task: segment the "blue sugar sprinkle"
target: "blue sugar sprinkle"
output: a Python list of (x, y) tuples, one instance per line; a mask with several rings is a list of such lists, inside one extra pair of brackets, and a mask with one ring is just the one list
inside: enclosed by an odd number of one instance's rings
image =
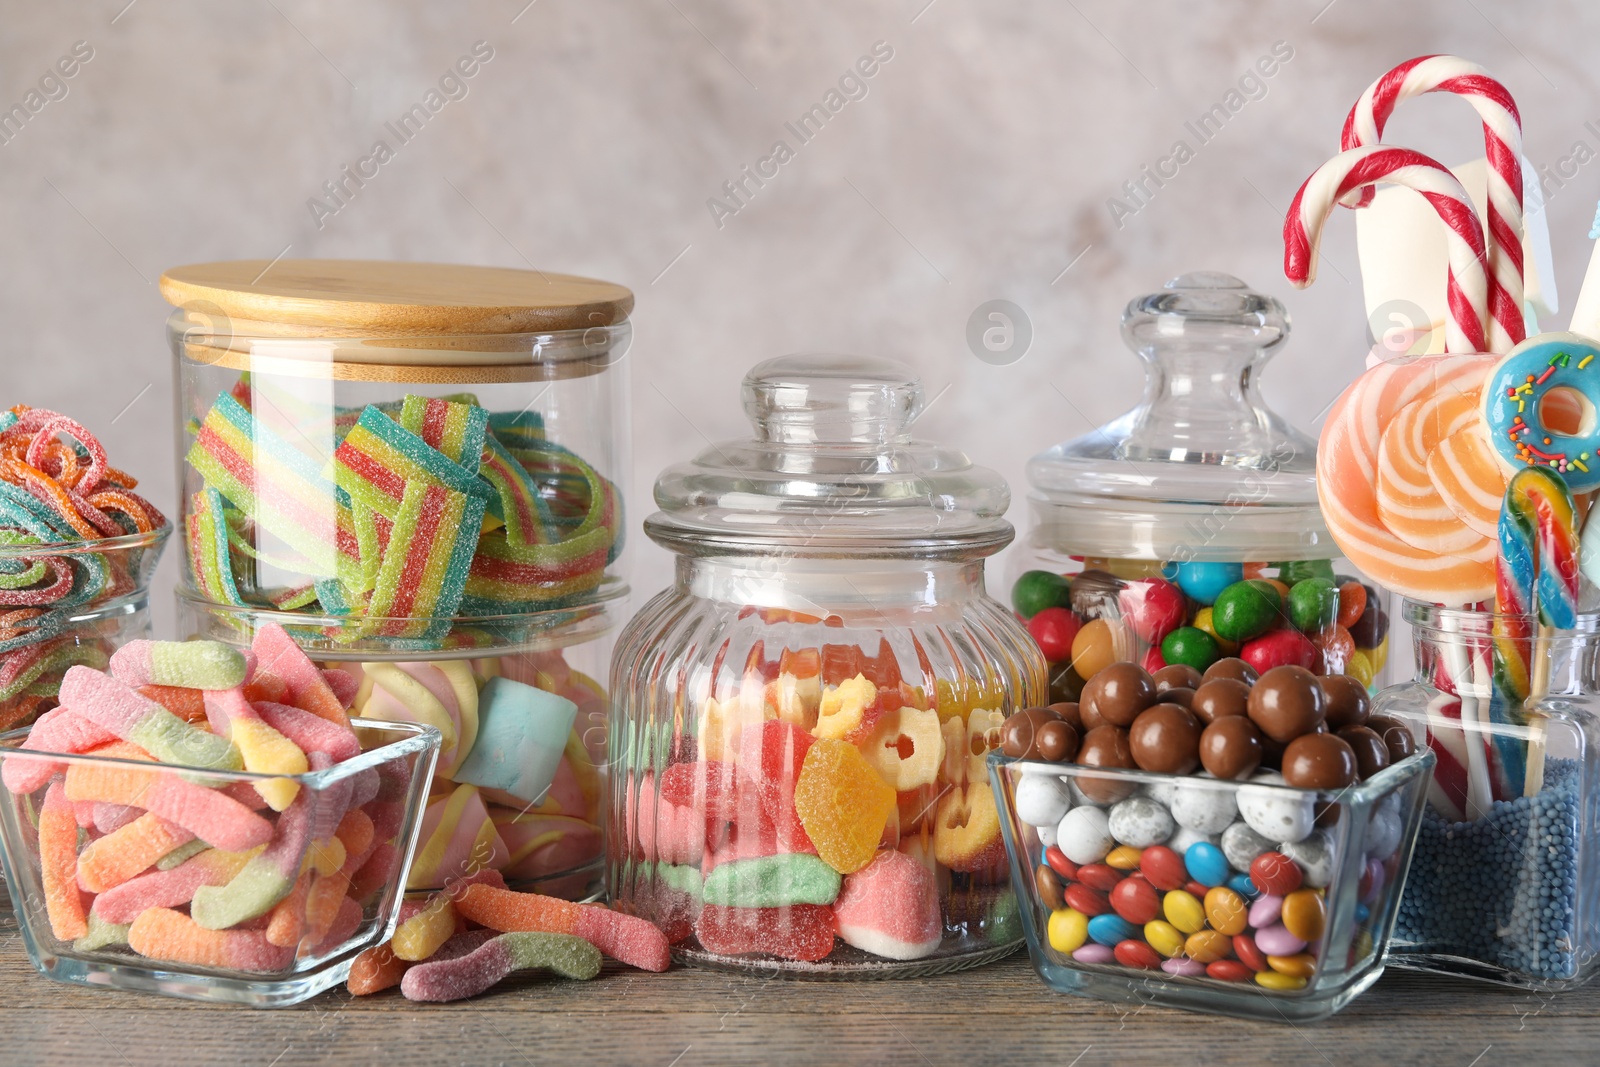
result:
[(1547, 760), (1545, 788), (1537, 797), (1495, 803), (1486, 817), (1473, 823), (1450, 823), (1430, 810), (1424, 814), (1410, 872), (1395, 924), (1394, 951), (1460, 956), (1541, 979), (1573, 978), (1577, 969), (1578, 922), (1576, 900), (1581, 802), (1577, 761)]

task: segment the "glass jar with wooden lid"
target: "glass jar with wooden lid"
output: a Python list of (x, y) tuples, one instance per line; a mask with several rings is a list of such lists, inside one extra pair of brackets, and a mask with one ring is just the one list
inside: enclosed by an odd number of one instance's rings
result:
[(413, 881), (419, 889), (488, 863), (521, 880), (551, 879), (575, 895), (588, 890), (587, 865), (599, 857), (598, 807), (605, 756), (605, 677), (617, 602), (627, 594), (623, 502), (629, 456), (627, 367), (632, 293), (611, 282), (534, 270), (397, 262), (283, 259), (218, 262), (173, 268), (161, 277), (178, 390), (177, 443), (184, 541), (179, 603), (183, 633), (245, 644), (266, 623), (278, 624), (353, 693), (356, 713), (429, 722), (446, 735)]

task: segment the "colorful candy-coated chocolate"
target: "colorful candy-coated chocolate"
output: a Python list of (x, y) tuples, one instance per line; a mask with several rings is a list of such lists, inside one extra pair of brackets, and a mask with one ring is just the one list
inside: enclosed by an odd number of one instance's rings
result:
[(1191, 934), (1185, 939), (1184, 952), (1187, 957), (1203, 965), (1231, 955), (1232, 949), (1230, 937), (1218, 930), (1204, 929)]
[(1109, 912), (1089, 918), (1088, 923), (1088, 935), (1090, 939), (1100, 944), (1113, 948), (1117, 943), (1137, 936), (1137, 928), (1116, 914)]
[(1308, 979), (1304, 977), (1287, 975), (1271, 970), (1266, 970), (1255, 973), (1255, 982), (1260, 986), (1269, 990), (1281, 992), (1297, 991), (1304, 988), (1308, 984)]
[(1268, 927), (1257, 929), (1254, 934), (1254, 940), (1260, 951), (1269, 956), (1287, 956), (1301, 952), (1306, 946), (1305, 940), (1295, 936), (1280, 923)]
[(1222, 981), (1235, 982), (1252, 982), (1256, 972), (1242, 962), (1232, 959), (1220, 959), (1205, 966), (1205, 973), (1208, 977)]
[(1113, 949), (1116, 961), (1124, 966), (1140, 969), (1154, 970), (1161, 968), (1162, 956), (1142, 940), (1130, 939), (1119, 942)]
[(1198, 842), (1189, 846), (1184, 855), (1184, 863), (1187, 872), (1192, 879), (1208, 889), (1223, 884), (1229, 876), (1231, 872), (1228, 862), (1221, 849), (1215, 845), (1205, 842)]
[(1243, 565), (1238, 563), (1195, 561), (1169, 565), (1173, 573), (1169, 575), (1189, 598), (1203, 605), (1212, 605), (1223, 590), (1243, 579)]
[(1089, 917), (1070, 908), (1063, 908), (1052, 912), (1047, 923), (1047, 940), (1053, 950), (1066, 955), (1071, 955), (1084, 946), (1088, 939), (1088, 927)]
[(1183, 932), (1165, 920), (1157, 919), (1144, 924), (1142, 932), (1147, 943), (1164, 957), (1174, 957), (1182, 952), (1186, 936)]
[(1281, 913), (1281, 920), (1284, 927), (1293, 936), (1303, 942), (1313, 944), (1321, 938), (1325, 926), (1326, 911), (1322, 895), (1314, 889), (1301, 889), (1290, 893), (1284, 898)]
[(1185, 935), (1192, 934), (1204, 927), (1206, 920), (1204, 907), (1197, 897), (1186, 890), (1171, 890), (1164, 895), (1162, 906), (1163, 914), (1167, 921)]
[(1110, 946), (1092, 942), (1084, 945), (1072, 953), (1072, 957), (1075, 962), (1087, 964), (1106, 964), (1114, 961), (1114, 949)]
[(1119, 883), (1109, 894), (1109, 903), (1119, 916), (1131, 923), (1141, 926), (1159, 917), (1162, 909), (1161, 894), (1155, 887), (1145, 880), (1129, 878)]
[(1253, 883), (1265, 893), (1282, 898), (1300, 887), (1303, 877), (1301, 869), (1291, 860), (1280, 852), (1273, 851), (1261, 854), (1252, 862), (1249, 874)]
[(1066, 906), (1091, 917), (1102, 915), (1112, 910), (1108, 897), (1106, 893), (1080, 882), (1068, 885), (1063, 893)]
[(1230, 937), (1244, 932), (1248, 924), (1247, 906), (1243, 898), (1234, 890), (1225, 886), (1217, 886), (1208, 891), (1203, 901), (1208, 925), (1215, 930)]
[(1171, 849), (1164, 846), (1154, 846), (1143, 851), (1141, 855), (1140, 870), (1155, 888), (1163, 891), (1179, 889), (1187, 882), (1187, 870), (1184, 859)]

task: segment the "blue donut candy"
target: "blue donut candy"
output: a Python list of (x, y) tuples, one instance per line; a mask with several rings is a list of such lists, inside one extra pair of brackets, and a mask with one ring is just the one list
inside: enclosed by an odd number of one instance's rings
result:
[[(1600, 347), (1575, 333), (1540, 334), (1516, 346), (1490, 371), (1482, 392), (1483, 413), (1490, 440), (1501, 460), (1513, 469), (1523, 466), (1548, 466), (1562, 474), (1574, 494), (1600, 489)], [(1578, 433), (1566, 433), (1546, 425), (1540, 411), (1551, 390), (1567, 390), (1580, 405)]]

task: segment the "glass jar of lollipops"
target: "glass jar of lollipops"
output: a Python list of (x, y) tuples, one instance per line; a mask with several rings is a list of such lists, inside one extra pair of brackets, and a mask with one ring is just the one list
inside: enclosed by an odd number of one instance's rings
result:
[[(1369, 724), (1392, 749), (1428, 746), (1438, 756), (1391, 947), (1391, 964), (1545, 991), (1573, 988), (1593, 977), (1600, 948), (1600, 866), (1594, 798), (1600, 788), (1600, 726), (1596, 651), (1600, 646), (1600, 618), (1580, 614), (1577, 629), (1539, 632), (1534, 619), (1452, 609), (1406, 600), (1403, 616), (1412, 625), (1417, 677), (1379, 692)], [(1513, 633), (1528, 635), (1525, 651), (1535, 686), (1547, 694), (1522, 715), (1513, 715), (1496, 684), (1496, 639)]]
[(179, 612), (185, 633), (246, 644), (266, 622), (277, 623), (354, 696), (356, 714), (434, 724), (445, 737), (411, 884), (420, 890), (492, 866), (520, 885), (581, 897), (598, 889), (600, 783), (606, 763), (603, 689), (617, 600), (627, 595), (622, 500), (628, 476), (628, 289), (606, 282), (544, 272), (430, 264), (280, 259), (176, 267), (161, 278), (179, 392), (177, 439), (185, 553)]
[(1045, 697), (1044, 662), (1018, 621), (984, 592), (984, 559), (1009, 543), (1008, 492), (1000, 477), (955, 452), (912, 440), (908, 430), (924, 404), (920, 381), (901, 363), (839, 356), (793, 356), (758, 364), (744, 379), (743, 398), (756, 438), (714, 447), (660, 475), (646, 534), (678, 555), (676, 583), (644, 606), (620, 636), (612, 673), (613, 710), (607, 876), (613, 906), (657, 922), (687, 962), (766, 973), (880, 977), (926, 974), (976, 965), (1013, 952), (1023, 937), (1007, 876), (999, 816), (983, 765), (1006, 716)]
[(1050, 663), (1050, 700), (1076, 702), (1086, 680), (1112, 662), (1135, 661), (1152, 673), (1167, 667), (1183, 688), (1197, 685), (1206, 669), (1222, 658), (1239, 657), (1258, 672), (1291, 663), (1321, 674), (1347, 673), (1371, 688), (1382, 676), (1388, 655), (1387, 595), (1342, 560), (1320, 514), (1315, 476), (1316, 444), (1266, 407), (1258, 388), (1258, 369), (1286, 341), (1290, 323), (1282, 304), (1225, 274), (1195, 273), (1172, 279), (1162, 291), (1132, 300), (1123, 314), (1122, 336), (1146, 366), (1145, 396), (1134, 409), (1099, 429), (1039, 453), (1028, 463), (1033, 524), (1011, 556), (1011, 600)]

